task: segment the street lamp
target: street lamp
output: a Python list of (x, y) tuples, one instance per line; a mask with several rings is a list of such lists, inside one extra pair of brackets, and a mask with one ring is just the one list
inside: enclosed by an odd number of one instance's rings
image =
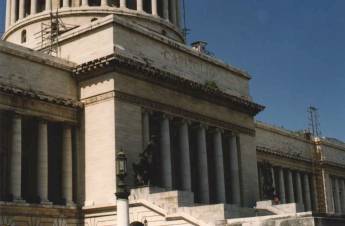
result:
[(121, 150), (120, 151), (116, 156), (116, 174), (117, 178), (116, 183), (117, 187), (116, 188), (117, 208), (117, 225), (120, 226), (129, 226), (129, 206), (128, 202), (129, 192), (127, 188), (127, 186), (125, 182), (125, 179), (127, 175), (127, 158), (125, 153)]

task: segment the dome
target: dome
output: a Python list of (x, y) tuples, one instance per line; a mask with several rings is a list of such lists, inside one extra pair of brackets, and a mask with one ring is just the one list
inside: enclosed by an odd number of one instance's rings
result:
[(181, 5), (180, 0), (7, 0), (6, 11), (6, 29), (3, 38), (4, 40), (25, 46), (31, 48), (37, 48), (40, 42), (40, 33), (44, 24), (49, 24), (51, 19), (52, 14), (58, 14), (59, 18), (64, 24), (68, 24), (71, 28), (92, 23), (100, 18), (113, 14), (122, 17), (131, 22), (141, 25), (150, 30), (161, 34), (179, 42), (184, 42), (184, 38), (181, 31)]

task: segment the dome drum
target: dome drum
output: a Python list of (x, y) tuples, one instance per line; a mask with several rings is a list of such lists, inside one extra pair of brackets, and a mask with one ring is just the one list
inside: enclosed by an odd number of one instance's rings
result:
[[(137, 18), (139, 22), (145, 20), (151, 22), (153, 30), (163, 33), (169, 33), (172, 38), (174, 35), (176, 40), (183, 41), (181, 30), (181, 5), (180, 0), (6, 0), (6, 31), (3, 38), (9, 41), (19, 38), (10, 36), (19, 34), (24, 29), (30, 29), (31, 24), (47, 21), (51, 12), (55, 13), (58, 11), (62, 18), (67, 18), (76, 17), (76, 21), (74, 25), (79, 26), (96, 20), (107, 15), (112, 14), (123, 16), (128, 16), (132, 19)], [(156, 30), (157, 24), (164, 29)], [(34, 35), (29, 30), (28, 35)], [(80, 19), (84, 16), (84, 20)], [(24, 44), (19, 42), (17, 44)], [(32, 32), (37, 32), (37, 30)]]

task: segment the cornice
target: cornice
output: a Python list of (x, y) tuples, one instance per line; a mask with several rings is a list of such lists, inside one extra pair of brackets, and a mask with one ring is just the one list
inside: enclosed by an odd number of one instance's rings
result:
[(265, 123), (264, 122), (256, 121), (255, 124), (256, 128), (275, 133), (286, 137), (300, 141), (311, 145), (312, 143), (313, 145), (313, 141), (308, 140), (301, 136), (293, 133), (293, 131), (288, 130), (284, 128), (280, 128), (276, 126)]
[(199, 83), (192, 81), (162, 70), (140, 61), (117, 54), (113, 54), (100, 58), (78, 66), (74, 70), (74, 74), (80, 82), (81, 81), (99, 75), (96, 73), (104, 73), (116, 71), (121, 72), (129, 76), (154, 83), (156, 83), (167, 88), (172, 89), (185, 94), (206, 100), (210, 102), (214, 103), (254, 116), (263, 110), (265, 107), (245, 99), (233, 95), (227, 94), (219, 90), (209, 88)]
[(66, 71), (71, 72), (76, 65), (75, 63), (55, 57), (23, 47), (9, 42), (0, 40), (0, 52), (8, 54), (28, 60), (37, 63), (46, 65)]
[(300, 156), (294, 155), (289, 154), (281, 152), (278, 150), (274, 150), (266, 147), (258, 146), (256, 148), (257, 153), (258, 152), (269, 154), (276, 156), (293, 160), (296, 160), (305, 162), (310, 163), (312, 162), (311, 159), (305, 158)]
[[(270, 154), (270, 155), (288, 159), (293, 160), (302, 161), (308, 163), (312, 163), (312, 160), (307, 158), (304, 158), (299, 156), (283, 153), (277, 150), (274, 150), (266, 147), (258, 146), (257, 145), (256, 150), (257, 152), (266, 154)], [(337, 163), (334, 162), (321, 160), (319, 163), (321, 166), (322, 167), (331, 167), (345, 169), (345, 165), (344, 165)]]
[(38, 100), (46, 102), (63, 106), (67, 107), (78, 108), (82, 108), (83, 104), (80, 102), (75, 100), (57, 97), (55, 97), (45, 94), (41, 92), (40, 93), (32, 91), (25, 90), (17, 87), (12, 87), (7, 85), (1, 84), (0, 85), (0, 93), (4, 93), (12, 95), (24, 97)]

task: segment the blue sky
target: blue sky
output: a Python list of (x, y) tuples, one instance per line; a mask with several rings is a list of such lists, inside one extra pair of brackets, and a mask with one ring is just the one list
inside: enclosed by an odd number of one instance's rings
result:
[[(310, 104), (319, 109), (321, 128), (323, 136), (334, 137), (345, 141), (345, 75), (345, 16), (344, 12), (345, 6), (345, 0), (335, 0), (329, 1), (319, 0), (200, 0), (186, 0), (186, 11), (187, 25), (190, 30), (188, 41), (203, 40), (209, 43), (209, 50), (226, 62), (251, 74), (252, 78), (250, 85), (251, 89), (251, 94), (255, 101), (266, 106), (265, 111), (259, 114), (257, 119), (289, 129), (294, 130), (304, 129), (308, 126), (307, 109)], [(4, 0), (0, 0), (0, 26), (3, 26), (4, 6)]]

